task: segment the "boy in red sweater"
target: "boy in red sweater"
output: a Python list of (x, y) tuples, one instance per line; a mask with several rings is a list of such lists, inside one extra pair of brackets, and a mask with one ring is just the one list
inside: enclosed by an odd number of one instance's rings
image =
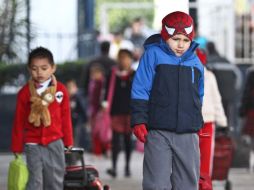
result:
[(17, 100), (15, 116), (12, 132), (12, 143), (11, 147), (12, 151), (15, 155), (23, 152), (23, 148), (26, 156), (29, 173), (29, 178), (26, 190), (42, 189), (47, 190), (58, 190), (63, 189), (63, 183), (65, 167), (64, 150), (64, 146), (70, 149), (73, 144), (72, 130), (71, 115), (69, 103), (69, 99), (67, 91), (63, 84), (57, 81), (53, 74), (56, 70), (56, 66), (54, 62), (52, 53), (47, 48), (39, 47), (30, 52), (28, 60), (28, 67), (31, 78), (28, 82), (19, 92), (17, 96)]

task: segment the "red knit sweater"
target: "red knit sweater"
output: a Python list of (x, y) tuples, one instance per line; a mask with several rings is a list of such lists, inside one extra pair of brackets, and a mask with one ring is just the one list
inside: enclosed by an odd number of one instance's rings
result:
[(62, 138), (65, 146), (69, 146), (73, 145), (72, 127), (68, 93), (65, 87), (61, 82), (57, 82), (57, 88), (54, 102), (50, 104), (48, 108), (51, 116), (51, 124), (48, 128), (41, 125), (40, 127), (35, 127), (30, 123), (28, 121), (28, 115), (29, 117), (31, 103), (30, 102), (30, 96), (29, 85), (27, 84), (20, 90), (17, 96), (16, 110), (15, 115), (14, 122), (12, 130), (12, 141), (11, 150), (14, 152), (23, 152), (23, 147), (25, 143), (37, 143), (45, 146), (52, 142)]

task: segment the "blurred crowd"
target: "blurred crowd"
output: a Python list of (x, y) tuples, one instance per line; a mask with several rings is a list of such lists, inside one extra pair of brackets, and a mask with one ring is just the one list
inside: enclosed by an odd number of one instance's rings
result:
[[(99, 156), (103, 156), (110, 157), (112, 161), (112, 165), (106, 172), (113, 177), (117, 177), (117, 163), (119, 152), (124, 149), (125, 155), (125, 163), (124, 174), (127, 178), (131, 175), (130, 166), (131, 154), (134, 149), (143, 150), (143, 145), (138, 143), (132, 134), (130, 126), (130, 102), (131, 86), (134, 75), (138, 65), (139, 59), (143, 52), (143, 44), (146, 38), (153, 33), (145, 24), (142, 18), (136, 18), (126, 29), (114, 31), (112, 39), (108, 40), (99, 40), (99, 54), (91, 58), (84, 68), (81, 81), (83, 85), (82, 88), (78, 89), (77, 82), (73, 80), (67, 81), (66, 85), (69, 92), (71, 101), (72, 117), (74, 129), (75, 146), (82, 147), (87, 151)], [(110, 128), (106, 129), (107, 118), (104, 117), (106, 111), (110, 117)], [(100, 135), (100, 131), (104, 131), (105, 135)], [(109, 129), (110, 130), (108, 138), (106, 134)], [(101, 124), (99, 120), (103, 120)]]

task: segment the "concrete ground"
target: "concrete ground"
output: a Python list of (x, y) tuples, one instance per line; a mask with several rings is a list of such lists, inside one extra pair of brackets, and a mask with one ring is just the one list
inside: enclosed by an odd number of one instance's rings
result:
[[(129, 179), (124, 177), (124, 155), (120, 154), (118, 166), (118, 174), (117, 178), (113, 179), (109, 176), (105, 172), (111, 165), (110, 159), (103, 157), (97, 157), (90, 154), (85, 154), (85, 160), (86, 164), (94, 165), (98, 169), (100, 176), (101, 181), (102, 180), (103, 184), (107, 184), (111, 186), (111, 190), (141, 190), (142, 174), (142, 166), (143, 154), (138, 152), (134, 152), (132, 157), (131, 168), (132, 175)], [(232, 168), (229, 174), (229, 178), (232, 184), (232, 190), (254, 190), (254, 174), (250, 174), (247, 169), (243, 168), (239, 169), (240, 168)], [(7, 190), (7, 186), (8, 164), (13, 158), (12, 154), (0, 154), (0, 190)], [(221, 181), (213, 181), (214, 190), (224, 190), (224, 186), (225, 182)]]

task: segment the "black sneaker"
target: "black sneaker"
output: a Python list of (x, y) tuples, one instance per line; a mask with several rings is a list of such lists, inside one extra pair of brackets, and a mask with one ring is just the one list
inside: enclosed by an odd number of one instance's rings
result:
[(111, 177), (115, 178), (117, 175), (115, 170), (113, 169), (107, 169), (106, 173), (107, 171), (107, 175), (108, 173)]
[(130, 170), (129, 169), (125, 169), (125, 177), (130, 177), (131, 175)]

